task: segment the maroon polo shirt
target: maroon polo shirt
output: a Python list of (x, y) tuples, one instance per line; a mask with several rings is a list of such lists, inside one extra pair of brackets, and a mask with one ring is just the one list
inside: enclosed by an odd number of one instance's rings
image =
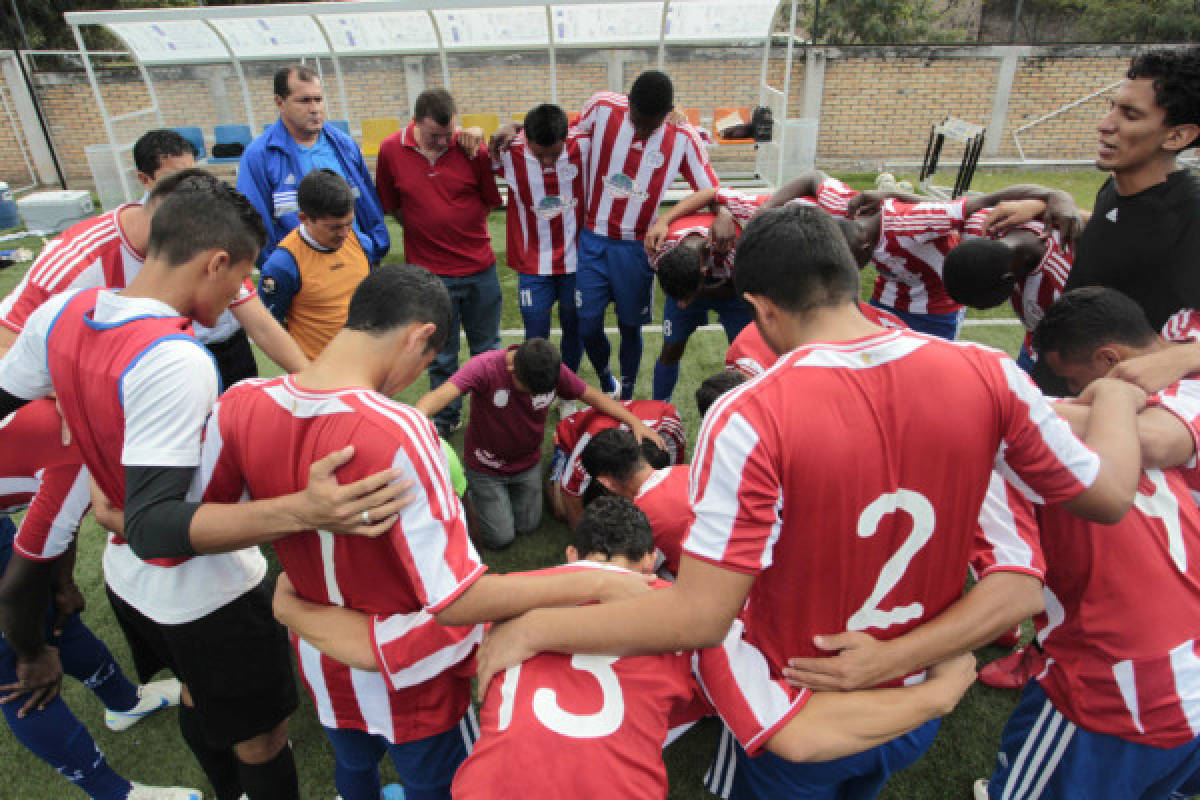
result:
[(470, 159), (455, 142), (432, 164), (418, 149), (414, 134), (414, 123), (383, 140), (378, 154), (376, 184), (384, 212), (401, 211), (406, 262), (424, 267), (435, 274), (445, 276), (465, 276), (483, 271), (495, 263), (487, 225), (488, 211), (502, 205), (486, 149)]

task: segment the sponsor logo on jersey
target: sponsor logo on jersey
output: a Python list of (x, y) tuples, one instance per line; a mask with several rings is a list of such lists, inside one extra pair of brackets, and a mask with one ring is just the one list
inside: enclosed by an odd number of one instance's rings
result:
[(647, 199), (648, 193), (637, 185), (634, 179), (622, 173), (615, 173), (608, 176), (604, 179), (605, 189), (616, 198), (631, 198), (641, 201)]
[(557, 195), (546, 195), (532, 209), (534, 214), (540, 219), (548, 221), (559, 216), (577, 205), (577, 200), (573, 197), (566, 200)]

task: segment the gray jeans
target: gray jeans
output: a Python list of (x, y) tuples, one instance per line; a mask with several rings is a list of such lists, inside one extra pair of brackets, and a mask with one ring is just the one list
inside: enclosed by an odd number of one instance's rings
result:
[(526, 534), (535, 530), (540, 524), (542, 513), (542, 479), (540, 463), (525, 471), (509, 475), (485, 474), (466, 468), (469, 495), (479, 519), (481, 540), (485, 546), (495, 549), (506, 547), (512, 542), (516, 534)]

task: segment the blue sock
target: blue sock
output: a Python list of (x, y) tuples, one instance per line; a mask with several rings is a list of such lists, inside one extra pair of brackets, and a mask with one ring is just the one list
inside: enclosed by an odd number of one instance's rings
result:
[(632, 400), (637, 379), (642, 353), (642, 337), (640, 325), (627, 326), (619, 323), (620, 340), (619, 359), (622, 381), (621, 401)]
[(58, 647), (64, 672), (77, 679), (96, 694), (106, 708), (116, 711), (128, 711), (136, 705), (139, 699), (136, 686), (126, 678), (104, 643), (93, 634), (77, 615), (73, 615), (65, 624), (61, 635), (52, 639), (51, 643)]
[(659, 360), (655, 364), (653, 378), (653, 399), (663, 401), (670, 402), (673, 391), (677, 383), (680, 371), (679, 363), (668, 365)]
[[(44, 710), (31, 712), (23, 718), (17, 718), (20, 701), (2, 705), (3, 713), (15, 737), (30, 751), (95, 800), (125, 800), (132, 784), (113, 771), (87, 731), (72, 713), (60, 696), (56, 697)], [(15, 675), (5, 668), (5, 672)]]

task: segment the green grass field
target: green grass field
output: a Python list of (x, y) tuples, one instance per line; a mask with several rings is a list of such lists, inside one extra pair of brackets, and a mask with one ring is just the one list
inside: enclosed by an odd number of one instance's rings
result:
[[(1016, 694), (976, 685), (945, 723), (931, 750), (922, 760), (893, 779), (882, 797), (926, 800), (969, 798), (972, 780), (989, 775), (1003, 723), (1015, 705)], [(159, 714), (118, 735), (104, 728), (100, 703), (74, 680), (65, 680), (64, 696), (120, 774), (143, 783), (205, 787), (204, 777), (179, 737), (174, 711)], [(89, 603), (83, 617), (132, 675), (128, 651), (104, 595), (100, 563), (104, 535), (89, 515), (81, 531), (76, 578)], [(20, 746), (6, 727), (0, 735), (0, 800), (84, 796)], [(334, 798), (332, 752), (318, 726), (307, 693), (301, 691), (302, 705), (291, 721), (291, 732), (304, 798)], [(718, 726), (708, 721), (687, 734), (665, 753), (671, 780), (670, 798), (706, 798), (700, 782), (715, 743)], [(721, 332), (701, 330), (690, 341), (674, 399), (689, 432), (689, 442), (693, 442), (699, 425), (692, 394), (699, 381), (722, 366), (726, 342)], [(541, 528), (502, 552), (483, 552), (484, 560), (499, 573), (560, 563), (569, 534), (565, 527), (547, 514)], [(1090, 170), (1066, 173), (979, 173), (973, 188), (987, 190), (1019, 182), (1035, 181), (1072, 190), (1081, 206), (1089, 207), (1103, 176)], [(963, 336), (1015, 353), (1023, 336), (1007, 306), (987, 312), (972, 312)], [(520, 329), (521, 323), (515, 300), (516, 274), (502, 266), (500, 271), (505, 300), (501, 328)], [(647, 333), (638, 396), (649, 397), (651, 369), (661, 343), (659, 333)], [(503, 266), (503, 213), (495, 213), (489, 220), (499, 262)], [(0, 272), (0, 297), (18, 282), (28, 265), (21, 265)], [(873, 187), (873, 174), (840, 175), (856, 188)], [(410, 402), (427, 388), (423, 377), (399, 397)], [(393, 229), (394, 243), (389, 261), (402, 259), (399, 231)], [(549, 458), (555, 419), (553, 413), (546, 432), (545, 458)], [(5, 245), (41, 248), (41, 240), (29, 239)], [(277, 374), (277, 367), (259, 357), (263, 374)], [(582, 376), (594, 384), (595, 377), (586, 361)], [(980, 654), (983, 660), (1002, 654), (991, 647)], [(395, 779), (389, 763), (383, 766), (384, 781)], [(868, 293), (874, 275), (863, 275), (864, 294)], [(451, 439), (461, 451), (462, 432)]]

